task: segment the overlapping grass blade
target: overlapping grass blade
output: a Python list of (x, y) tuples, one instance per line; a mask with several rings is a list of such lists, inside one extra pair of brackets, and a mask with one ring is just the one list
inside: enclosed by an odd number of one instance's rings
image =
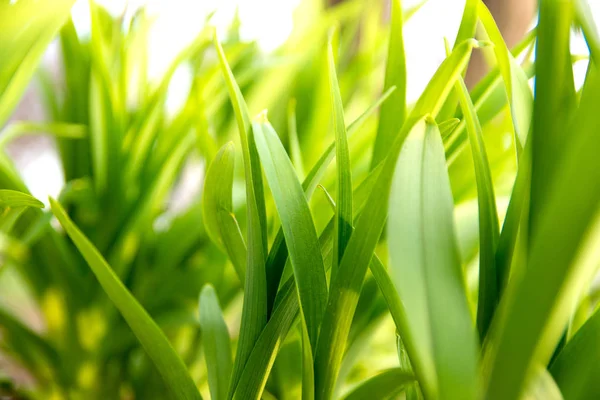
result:
[(40, 1), (22, 0), (17, 2), (3, 1), (0, 5), (0, 25), (2, 29), (0, 33), (0, 58), (4, 62), (0, 71), (0, 128), (7, 121), (29, 83), (46, 48), (69, 16), (70, 10), (75, 1), (70, 0)]
[[(267, 277), (268, 307), (269, 311), (271, 311), (280, 282), (287, 256), (287, 249), (284, 238), (283, 230), (280, 229), (272, 245), (266, 264)], [(302, 186), (306, 198), (310, 199), (335, 154), (335, 142), (330, 145), (310, 171), (303, 182)], [(373, 114), (382, 103), (389, 98), (390, 94), (395, 90), (394, 86), (381, 95), (382, 96), (349, 125), (346, 130), (348, 137), (356, 132), (368, 117)]]
[(600, 336), (600, 312), (597, 310), (577, 332), (573, 337), (560, 352), (550, 367), (550, 371), (562, 393), (566, 400), (582, 400), (596, 398), (600, 397), (600, 381), (596, 378), (600, 372), (600, 346), (598, 339)]
[(8, 143), (22, 136), (30, 134), (48, 133), (60, 138), (80, 139), (86, 137), (87, 133), (87, 129), (86, 125), (65, 123), (43, 123), (21, 122), (17, 122), (11, 124), (0, 133), (0, 148), (4, 148)]
[(252, 128), (254, 132), (257, 148), (275, 203), (281, 222), (293, 270), (301, 306), (301, 312), (306, 325), (312, 348), (315, 349), (318, 332), (322, 319), (327, 299), (327, 285), (323, 260), (320, 249), (318, 237), (307, 201), (292, 165), (279, 138), (267, 120), (265, 114), (261, 114), (253, 123)]
[(347, 137), (344, 119), (344, 113), (342, 100), (337, 78), (335, 63), (332, 46), (331, 36), (328, 43), (328, 71), (333, 122), (335, 134), (337, 174), (337, 182), (336, 200), (337, 206), (335, 210), (334, 228), (335, 230), (333, 259), (332, 270), (332, 279), (334, 279), (338, 264), (342, 257), (353, 230), (352, 225), (353, 214), (352, 197), (352, 187), (351, 170)]
[[(426, 394), (435, 398), (477, 398), (477, 341), (470, 315), (461, 263), (454, 231), (453, 202), (441, 139), (436, 123), (427, 120), (412, 131), (402, 150), (396, 168), (389, 207), (388, 236), (393, 281), (405, 306), (410, 334), (416, 345), (417, 356), (427, 368), (426, 381), (421, 383)], [(447, 336), (447, 329), (455, 333)]]
[[(490, 373), (487, 394), (490, 399), (515, 398), (522, 392), (526, 379), (531, 376), (533, 366), (547, 363), (567, 324), (572, 302), (584, 283), (590, 279), (596, 268), (597, 263), (578, 257), (585, 239), (591, 252), (597, 245), (594, 241), (598, 230), (595, 223), (600, 188), (594, 183), (599, 180), (600, 163), (594, 150), (600, 146), (598, 135), (594, 134), (600, 126), (600, 119), (594, 110), (600, 99), (600, 77), (595, 67), (591, 64), (581, 97), (579, 109), (569, 125), (569, 143), (563, 143), (560, 158), (555, 166), (552, 185), (545, 189), (547, 196), (537, 212), (539, 217), (538, 224), (530, 242), (527, 267), (516, 271), (507, 288), (499, 309), (497, 328), (492, 336), (494, 343), (489, 350)], [(557, 116), (545, 114), (549, 121)]]
[(570, 50), (570, 31), (573, 20), (573, 2), (547, 1), (540, 2), (539, 12), (538, 35), (536, 46), (536, 64), (535, 101), (533, 113), (531, 182), (528, 228), (527, 238), (531, 239), (537, 230), (537, 222), (541, 217), (541, 212), (550, 198), (548, 194), (554, 180), (567, 138), (566, 128), (576, 100)]
[(345, 397), (343, 398), (346, 400), (360, 400), (381, 399), (390, 398), (399, 394), (407, 384), (412, 382), (414, 378), (411, 374), (404, 371), (400, 368), (394, 368), (378, 373), (378, 374), (362, 383)]
[(302, 400), (314, 400), (314, 365), (312, 348), (305, 324), (301, 324), (300, 327), (301, 331), (302, 371)]
[(583, 32), (592, 57), (596, 64), (600, 63), (600, 37), (596, 25), (593, 18), (593, 14), (587, 1), (583, 0), (575, 0), (574, 3), (575, 13), (576, 19)]
[(229, 399), (233, 396), (243, 370), (254, 346), (266, 323), (267, 317), (267, 291), (265, 265), (267, 251), (266, 216), (261, 167), (255, 144), (246, 104), (229, 66), (222, 48), (215, 34), (214, 43), (233, 107), (238, 127), (243, 154), (246, 189), (247, 225), (247, 251), (246, 278), (244, 284), (244, 292), (245, 296), (242, 313), (242, 319), (238, 344), (230, 386)]
[(60, 204), (53, 199), (50, 199), (52, 211), (76, 246), (96, 276), (103, 289), (122, 315), (156, 366), (169, 390), (176, 399), (198, 399), (202, 398), (184, 364), (175, 351), (164, 334), (143, 308), (125, 287), (114, 273), (102, 256), (93, 245), (72, 222)]
[(509, 51), (497, 26), (492, 15), (484, 3), (479, 0), (477, 11), (480, 20), (494, 46), (494, 50), (498, 64), (499, 71), (503, 78), (510, 107), (516, 137), (519, 141), (521, 146), (524, 146), (528, 134), (531, 121), (531, 113), (533, 106), (533, 99), (531, 91), (529, 87), (527, 77), (515, 59)]
[(368, 266), (386, 221), (391, 182), (396, 160), (405, 138), (419, 120), (428, 113), (437, 114), (457, 78), (464, 68), (473, 47), (479, 45), (475, 40), (469, 40), (458, 46), (442, 64), (432, 79), (405, 122), (388, 155), (367, 202), (367, 206), (359, 218), (340, 264), (336, 278), (332, 283), (326, 312), (320, 335), (315, 361), (316, 399), (328, 399), (332, 393), (343, 355), (350, 326), (364, 277)]
[(7, 207), (12, 208), (26, 207), (43, 208), (44, 204), (29, 194), (13, 190), (5, 189), (0, 189), (0, 207), (3, 208)]
[(199, 303), (199, 315), (200, 327), (203, 335), (202, 341), (208, 374), (208, 380), (212, 400), (225, 400), (227, 396), (232, 367), (232, 357), (229, 334), (226, 326), (215, 290), (211, 285), (205, 285), (201, 291)]
[(396, 88), (389, 101), (383, 104), (381, 110), (371, 163), (371, 167), (373, 168), (384, 159), (402, 126), (406, 115), (406, 65), (403, 34), (403, 13), (401, 0), (391, 0), (391, 17), (389, 41), (384, 86), (384, 89), (388, 89), (394, 85)]
[(241, 281), (245, 282), (246, 252), (246, 247), (238, 223), (233, 214), (232, 197), (233, 177), (235, 156), (233, 143), (230, 142), (222, 147), (217, 154), (208, 169), (206, 174), (203, 193), (202, 213), (207, 233), (211, 239), (222, 247), (228, 255)]
[(499, 238), (499, 225), (494, 190), (489, 163), (482, 134), (482, 129), (464, 81), (460, 78), (456, 85), (456, 90), (466, 122), (470, 145), (472, 152), (476, 178), (479, 219), (479, 240), (480, 244), (478, 305), (477, 312), (477, 324), (480, 340), (484, 339), (495, 311), (499, 298), (498, 279), (495, 260), (495, 256)]

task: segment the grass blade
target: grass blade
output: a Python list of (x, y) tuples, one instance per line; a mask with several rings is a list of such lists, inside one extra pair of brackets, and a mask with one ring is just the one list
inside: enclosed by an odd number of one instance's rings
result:
[(378, 374), (362, 383), (344, 398), (346, 400), (360, 400), (383, 399), (390, 398), (399, 394), (404, 389), (405, 385), (413, 381), (415, 377), (399, 368), (395, 368), (381, 372)]
[(232, 367), (232, 357), (229, 334), (222, 313), (216, 293), (214, 289), (211, 285), (205, 285), (200, 294), (199, 309), (199, 315), (200, 327), (203, 335), (202, 339), (202, 343), (205, 355), (211, 399), (216, 400), (222, 400), (226, 399)]
[(232, 193), (235, 156), (233, 143), (229, 142), (220, 149), (207, 171), (204, 184), (203, 196), (202, 213), (207, 233), (212, 241), (224, 249), (232, 263), (242, 283), (245, 281), (246, 247), (238, 224), (233, 214)]
[(8, 207), (10, 208), (29, 207), (40, 208), (44, 208), (44, 204), (32, 196), (28, 194), (17, 191), (5, 189), (0, 189), (0, 207), (4, 208)]
[(498, 278), (496, 268), (495, 255), (499, 239), (499, 226), (494, 189), (481, 126), (474, 107), (465, 84), (461, 77), (455, 86), (466, 122), (473, 159), (476, 178), (479, 222), (480, 259), (479, 264), (479, 289), (477, 315), (477, 325), (481, 342), (485, 337), (493, 316), (499, 299)]
[[(406, 307), (410, 336), (415, 342), (418, 356), (429, 369), (422, 386), (427, 394), (433, 398), (452, 398), (473, 399), (477, 397), (477, 340), (470, 316), (463, 273), (454, 232), (453, 203), (441, 139), (437, 125), (432, 121), (427, 121), (425, 126), (412, 132), (403, 148), (397, 163), (389, 206), (388, 238), (393, 279), (401, 299)], [(456, 335), (446, 335), (448, 330)]]
[(60, 204), (51, 198), (50, 200), (52, 211), (76, 246), (96, 276), (100, 284), (108, 296), (120, 312), (154, 363), (161, 375), (165, 383), (176, 399), (202, 399), (183, 362), (179, 357), (161, 330), (142, 307), (121, 282), (101, 255), (93, 245), (72, 222)]
[(388, 89), (393, 86), (397, 88), (390, 97), (390, 101), (383, 104), (381, 109), (379, 123), (376, 136), (371, 163), (371, 169), (384, 159), (402, 126), (406, 115), (406, 65), (403, 34), (403, 15), (401, 0), (391, 0), (391, 19), (389, 41), (384, 85), (384, 89)]
[(561, 351), (550, 367), (550, 371), (562, 393), (566, 399), (580, 400), (596, 398), (600, 398), (600, 381), (596, 379), (600, 372), (600, 348), (598, 340), (600, 336), (600, 312), (596, 311), (577, 332)]
[[(325, 317), (321, 329), (315, 361), (316, 399), (329, 399), (333, 390), (345, 348), (350, 327), (365, 274), (386, 221), (391, 183), (396, 161), (405, 138), (421, 118), (428, 113), (437, 114), (461, 72), (465, 67), (472, 48), (478, 44), (475, 40), (469, 40), (458, 46), (442, 64), (432, 79), (405, 122), (386, 159), (367, 201), (368, 205), (359, 218), (340, 264), (336, 278), (332, 283)], [(415, 371), (419, 368), (415, 364)]]
[(334, 279), (338, 264), (342, 257), (352, 232), (353, 209), (352, 202), (352, 185), (350, 160), (346, 130), (344, 120), (344, 113), (342, 100), (335, 67), (335, 63), (332, 46), (331, 35), (328, 42), (328, 68), (331, 102), (333, 113), (333, 125), (335, 133), (337, 173), (337, 193), (334, 226), (335, 231), (334, 242), (334, 250), (332, 268), (332, 279)]
[(229, 66), (222, 48), (215, 35), (213, 40), (218, 56), (220, 65), (228, 90), (233, 107), (238, 127), (243, 154), (246, 190), (247, 222), (247, 251), (246, 278), (244, 284), (244, 291), (245, 297), (243, 307), (240, 334), (229, 393), (230, 399), (236, 391), (236, 387), (249, 356), (261, 332), (265, 326), (267, 318), (267, 291), (265, 265), (267, 251), (266, 216), (261, 167), (253, 137), (247, 107), (237, 83)]
[(327, 299), (327, 286), (324, 266), (317, 234), (306, 198), (287, 154), (276, 133), (266, 119), (266, 114), (261, 114), (253, 123), (253, 127), (257, 148), (275, 203), (281, 222), (293, 269), (301, 306), (301, 312), (306, 325), (312, 348), (315, 349), (318, 332), (322, 319)]
[(591, 253), (591, 263), (584, 254), (578, 256), (582, 248), (592, 252), (597, 248), (596, 237), (598, 229), (595, 223), (600, 189), (595, 184), (600, 178), (600, 164), (595, 150), (600, 146), (599, 137), (595, 134), (600, 126), (600, 118), (595, 110), (600, 99), (600, 77), (595, 67), (592, 64), (586, 80), (579, 108), (569, 127), (569, 145), (563, 145), (562, 156), (555, 167), (556, 174), (552, 186), (548, 188), (545, 207), (539, 210), (539, 227), (533, 235), (529, 248), (527, 268), (516, 270), (508, 286), (498, 311), (498, 321), (488, 355), (489, 368), (488, 399), (516, 398), (523, 390), (526, 379), (530, 377), (535, 365), (546, 365), (568, 322), (571, 305), (584, 283), (590, 280), (597, 266)]

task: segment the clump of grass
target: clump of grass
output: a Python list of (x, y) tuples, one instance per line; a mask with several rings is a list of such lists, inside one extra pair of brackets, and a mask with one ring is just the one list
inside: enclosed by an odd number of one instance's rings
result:
[[(69, 398), (143, 398), (218, 399), (301, 398), (514, 399), (588, 399), (600, 396), (595, 378), (600, 372), (598, 296), (592, 282), (598, 268), (599, 136), (600, 79), (595, 64), (600, 56), (600, 39), (585, 2), (541, 0), (537, 29), (512, 50), (507, 49), (489, 11), (481, 0), (467, 0), (455, 43), (416, 103), (407, 105), (402, 3), (392, 0), (389, 27), (358, 28), (386, 11), (354, 1), (314, 14), (314, 25), (294, 32), (287, 43), (272, 56), (261, 54), (253, 43), (242, 42), (234, 32), (222, 44), (208, 24), (154, 86), (146, 77), (145, 44), (149, 21), (141, 10), (127, 27), (92, 2), (92, 38), (80, 39), (68, 17), (69, 1), (52, 21), (34, 21), (32, 34), (0, 46), (14, 71), (0, 76), (0, 120), (11, 113), (46, 44), (59, 29), (66, 77), (62, 102), (48, 95), (52, 123), (12, 125), (6, 141), (31, 130), (55, 134), (67, 184), (48, 212), (33, 198), (6, 156), (0, 157), (0, 251), (5, 265), (0, 272), (16, 276), (42, 314), (44, 329), (34, 328), (25, 317), (1, 304), (2, 353), (34, 379), (28, 387), (5, 385), (9, 395)], [(202, 195), (161, 229), (156, 227), (187, 159), (200, 158), (206, 167)], [(172, 117), (163, 105), (172, 75), (184, 63), (193, 71), (192, 87), (183, 106)], [(569, 38), (573, 24), (582, 30), (592, 57), (580, 92), (575, 89)], [(469, 92), (462, 78), (474, 48), (492, 46), (495, 64), (487, 76)], [(31, 1), (0, 6), (0, 15), (29, 16)], [(372, 355), (378, 345), (398, 346), (391, 360)], [(515, 61), (535, 45), (535, 64)], [(1, 34), (17, 28), (0, 17)], [(485, 40), (475, 40), (477, 23), (485, 33)], [(129, 84), (133, 71), (141, 77), (138, 85)], [(385, 79), (377, 68), (385, 54)], [(527, 81), (535, 75), (533, 92)]]

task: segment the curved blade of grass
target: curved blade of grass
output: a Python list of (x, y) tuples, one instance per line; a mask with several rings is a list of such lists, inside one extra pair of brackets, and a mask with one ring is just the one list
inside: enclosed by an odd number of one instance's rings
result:
[(85, 125), (57, 122), (49, 123), (17, 122), (11, 124), (0, 133), (0, 148), (4, 148), (9, 143), (17, 138), (30, 134), (49, 133), (55, 136), (63, 138), (79, 139), (87, 136), (87, 128)]
[[(274, 303), (287, 257), (287, 249), (284, 238), (283, 230), (280, 229), (272, 245), (266, 264), (267, 278), (268, 308), (270, 313)], [(325, 173), (328, 166), (335, 154), (335, 141), (327, 149), (311, 170), (304, 180), (302, 185), (306, 198), (310, 199), (315, 189)], [(347, 127), (347, 135), (350, 136), (357, 131), (367, 118), (374, 113), (377, 109), (390, 95), (395, 90), (394, 86), (385, 92), (382, 96)]]
[(596, 311), (577, 332), (560, 352), (555, 360), (550, 367), (550, 371), (562, 393), (566, 399), (580, 400), (591, 399), (600, 397), (600, 382), (597, 378), (600, 373), (600, 343), (598, 339), (600, 336), (600, 311)]
[(588, 2), (584, 0), (575, 0), (574, 5), (577, 22), (581, 27), (583, 32), (591, 54), (596, 64), (600, 63), (600, 37)]
[(25, 207), (44, 208), (44, 204), (29, 194), (13, 190), (4, 189), (0, 189), (0, 207), (11, 207), (9, 208)]
[(353, 214), (352, 197), (352, 183), (348, 144), (346, 130), (344, 120), (344, 113), (342, 100), (336, 72), (335, 62), (333, 54), (331, 35), (328, 42), (328, 69), (331, 103), (333, 114), (333, 125), (335, 133), (336, 156), (337, 170), (337, 185), (336, 200), (337, 206), (335, 210), (334, 228), (336, 232), (334, 238), (334, 248), (332, 268), (332, 277), (334, 277), (337, 270), (337, 266), (343, 255), (348, 242), (353, 230), (352, 225)]
[[(415, 342), (418, 355), (431, 370), (425, 376), (426, 382), (421, 382), (427, 393), (436, 393), (433, 398), (477, 398), (477, 340), (470, 316), (462, 267), (456, 242), (453, 215), (453, 203), (442, 143), (438, 128), (433, 121), (428, 121), (423, 129), (416, 129), (407, 140), (398, 158), (389, 206), (388, 239), (393, 280), (405, 307), (411, 336)], [(448, 331), (454, 332), (450, 337)]]
[(222, 48), (215, 35), (213, 40), (218, 56), (220, 65), (234, 110), (239, 132), (244, 163), (247, 215), (247, 251), (246, 278), (244, 284), (244, 300), (238, 345), (228, 398), (231, 398), (236, 390), (237, 385), (252, 350), (267, 321), (267, 292), (265, 264), (267, 249), (266, 215), (261, 166), (255, 144), (246, 104), (229, 66)]
[(568, 322), (572, 301), (584, 283), (590, 279), (598, 263), (580, 259), (578, 255), (584, 241), (591, 241), (586, 248), (593, 250), (598, 247), (594, 240), (598, 228), (595, 224), (600, 188), (595, 184), (600, 178), (600, 161), (595, 150), (600, 146), (600, 138), (595, 134), (600, 126), (600, 118), (596, 110), (600, 97), (600, 78), (596, 69), (591, 65), (581, 98), (580, 106), (569, 127), (569, 144), (563, 144), (562, 156), (556, 167), (556, 174), (552, 186), (546, 189), (548, 197), (543, 209), (539, 210), (539, 229), (534, 233), (530, 244), (527, 267), (515, 271), (520, 273), (511, 279), (498, 311), (498, 322), (489, 351), (490, 372), (487, 393), (489, 400), (515, 398), (523, 391), (524, 381), (531, 375), (533, 366), (547, 364)]
[(538, 367), (535, 375), (528, 385), (527, 390), (523, 398), (525, 400), (563, 400), (563, 394), (550, 374), (544, 367)]
[(302, 156), (298, 135), (297, 129), (296, 116), (296, 99), (291, 99), (288, 105), (288, 111), (287, 115), (288, 123), (288, 132), (291, 155), (292, 162), (300, 179), (303, 180), (305, 175), (305, 173)]
[(484, 339), (495, 311), (499, 298), (498, 279), (495, 261), (495, 255), (499, 239), (499, 226), (494, 189), (481, 126), (466, 86), (461, 77), (456, 84), (456, 89), (466, 123), (473, 159), (476, 179), (479, 220), (479, 240), (480, 244), (478, 305), (477, 312), (477, 324), (480, 340)]
[(198, 399), (202, 398), (184, 364), (175, 351), (164, 334), (143, 308), (121, 282), (101, 255), (93, 245), (74, 224), (59, 203), (50, 197), (52, 211), (83, 256), (106, 293), (125, 319), (155, 365), (175, 399)]
[(406, 384), (414, 381), (414, 377), (400, 368), (393, 368), (379, 373), (373, 377), (365, 381), (343, 398), (346, 400), (359, 400), (386, 399), (398, 395), (404, 388)]
[(220, 149), (207, 171), (205, 178), (203, 194), (202, 214), (207, 233), (212, 241), (224, 249), (232, 263), (241, 281), (245, 281), (246, 247), (239, 227), (233, 214), (232, 193), (235, 156), (233, 143), (229, 142)]
[(62, 0), (44, 1), (22, 0), (17, 2), (3, 1), (0, 5), (0, 25), (2, 29), (0, 33), (0, 59), (4, 61), (0, 73), (0, 128), (7, 121), (29, 83), (46, 48), (69, 16), (71, 8), (76, 0)]
[[(417, 102), (390, 150), (380, 173), (367, 201), (368, 205), (359, 218), (340, 264), (336, 278), (332, 283), (326, 313), (321, 329), (315, 361), (316, 399), (330, 399), (340, 366), (353, 316), (364, 277), (368, 266), (386, 221), (391, 183), (396, 161), (405, 138), (421, 118), (428, 113), (437, 114), (461, 72), (465, 68), (471, 49), (479, 44), (475, 41), (469, 40), (458, 46), (442, 64)], [(415, 371), (421, 367), (415, 365)], [(422, 129), (419, 123), (418, 129)]]
[(401, 0), (391, 0), (391, 18), (388, 51), (384, 85), (384, 89), (388, 89), (393, 86), (397, 87), (394, 93), (390, 96), (390, 100), (382, 105), (376, 137), (374, 145), (371, 163), (371, 168), (373, 168), (385, 158), (390, 148), (401, 128), (404, 122), (406, 115), (406, 65), (403, 34), (403, 15)]
[(307, 328), (312, 348), (315, 349), (319, 327), (321, 323), (327, 299), (327, 285), (324, 266), (317, 234), (306, 198), (287, 154), (276, 133), (266, 119), (266, 114), (261, 114), (253, 123), (257, 149), (270, 187), (281, 222), (293, 269), (301, 305), (301, 312)]
[(570, 50), (570, 34), (573, 21), (573, 2), (544, 0), (540, 2), (539, 11), (538, 36), (536, 44), (536, 62), (535, 101), (533, 113), (531, 182), (530, 204), (528, 218), (528, 239), (532, 239), (537, 230), (537, 221), (541, 219), (541, 211), (550, 199), (548, 193), (555, 178), (567, 138), (567, 124), (576, 101)]
[(495, 55), (498, 62), (499, 71), (503, 78), (510, 107), (515, 134), (521, 145), (524, 146), (531, 122), (531, 115), (533, 104), (533, 98), (529, 86), (527, 77), (515, 59), (509, 51), (491, 13), (482, 1), (478, 1), (478, 6), (477, 11), (480, 20), (494, 46)]
[(302, 400), (314, 400), (314, 365), (312, 349), (309, 336), (305, 324), (301, 324), (301, 330), (302, 372)]
[(199, 320), (202, 333), (202, 342), (208, 374), (209, 389), (213, 400), (224, 400), (227, 396), (228, 388), (232, 367), (232, 357), (229, 334), (222, 313), (216, 293), (213, 287), (209, 284), (204, 286), (200, 294), (199, 307)]

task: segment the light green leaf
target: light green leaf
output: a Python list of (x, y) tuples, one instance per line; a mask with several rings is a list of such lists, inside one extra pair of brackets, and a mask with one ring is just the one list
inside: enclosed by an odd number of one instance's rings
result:
[(48, 133), (61, 138), (65, 138), (78, 139), (86, 137), (87, 133), (87, 127), (83, 125), (57, 122), (50, 123), (16, 122), (11, 124), (0, 133), (0, 149), (5, 147), (9, 143), (19, 137), (31, 134)]
[(148, 314), (131, 294), (118, 278), (99, 252), (73, 223), (59, 203), (50, 197), (51, 208), (53, 212), (88, 264), (104, 290), (113, 303), (118, 309), (154, 363), (174, 398), (185, 400), (202, 398), (184, 364), (175, 351), (164, 334)]
[(220, 149), (207, 171), (204, 184), (203, 196), (202, 213), (207, 233), (213, 242), (219, 245), (228, 255), (241, 281), (245, 281), (246, 247), (238, 223), (233, 214), (232, 199), (232, 191), (235, 156), (233, 143), (229, 142)]
[(229, 334), (222, 313), (216, 293), (214, 289), (211, 285), (205, 285), (201, 291), (199, 303), (199, 316), (200, 326), (202, 333), (202, 344), (204, 351), (208, 375), (209, 386), (212, 400), (224, 400), (227, 396), (229, 381), (231, 375), (232, 365), (232, 358)]
[(389, 101), (383, 104), (381, 109), (379, 123), (372, 156), (371, 167), (373, 168), (381, 161), (385, 158), (396, 136), (403, 125), (406, 114), (406, 65), (403, 34), (403, 17), (402, 4), (401, 0), (391, 0), (391, 18), (388, 51), (384, 85), (384, 89), (388, 89), (394, 85), (396, 88)]
[(276, 133), (266, 119), (266, 115), (261, 113), (252, 124), (257, 148), (275, 203), (281, 222), (292, 266), (300, 300), (302, 317), (306, 324), (312, 348), (315, 349), (318, 332), (322, 319), (327, 299), (327, 285), (324, 266), (317, 234), (306, 198), (287, 154)]
[[(461, 399), (477, 398), (477, 340), (470, 316), (463, 273), (455, 236), (453, 216), (453, 202), (441, 138), (436, 124), (432, 121), (426, 121), (415, 128), (404, 145), (397, 163), (389, 206), (388, 239), (391, 263), (392, 277), (405, 308), (408, 321), (408, 330), (416, 345), (417, 356), (426, 366), (425, 382), (421, 382), (428, 396), (445, 399), (463, 398)], [(447, 335), (448, 330), (454, 335)]]
[(252, 350), (267, 321), (267, 291), (265, 265), (267, 250), (266, 216), (261, 167), (255, 144), (246, 104), (229, 66), (222, 48), (215, 34), (213, 42), (218, 55), (220, 65), (234, 110), (241, 142), (245, 176), (247, 219), (247, 249), (246, 278), (244, 284), (244, 300), (238, 345), (228, 398), (232, 397), (236, 389), (240, 377)]
[(0, 189), (0, 207), (4, 208), (7, 207), (14, 208), (25, 207), (44, 208), (44, 204), (32, 196), (28, 194), (17, 191), (5, 189)]

